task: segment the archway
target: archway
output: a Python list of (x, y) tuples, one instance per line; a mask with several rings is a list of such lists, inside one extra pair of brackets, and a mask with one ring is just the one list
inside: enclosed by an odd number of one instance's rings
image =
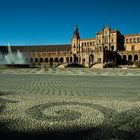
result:
[(126, 59), (126, 55), (123, 55), (123, 60), (125, 63)]
[(126, 64), (127, 60), (127, 56), (125, 55), (123, 55), (122, 62), (124, 64)]
[(57, 64), (58, 62), (58, 58), (56, 56), (55, 61)]
[(67, 63), (69, 63), (69, 57), (67, 57), (66, 60)]
[(89, 65), (92, 65), (94, 62), (94, 55), (90, 55), (89, 58)]
[(85, 66), (85, 58), (81, 61), (84, 61), (82, 62)]
[(63, 63), (64, 61), (63, 57), (60, 58), (60, 63)]
[(43, 63), (43, 58), (40, 58), (40, 63)]
[(38, 58), (35, 58), (35, 63), (38, 63)]
[(114, 51), (114, 46), (111, 46), (111, 51)]
[(75, 60), (76, 63), (78, 63), (78, 57), (76, 57)]
[(77, 58), (76, 54), (74, 54), (74, 63), (78, 63), (78, 56)]
[(128, 57), (128, 61), (132, 61), (132, 55), (129, 55)]
[(73, 60), (71, 56), (70, 58), (70, 62), (71, 64)]
[(45, 63), (48, 63), (48, 58), (45, 58)]
[(134, 56), (134, 61), (138, 61), (138, 55), (136, 53)]
[(105, 45), (104, 50), (108, 50), (108, 46), (106, 46)]
[(53, 63), (53, 58), (50, 58), (50, 67), (52, 67)]

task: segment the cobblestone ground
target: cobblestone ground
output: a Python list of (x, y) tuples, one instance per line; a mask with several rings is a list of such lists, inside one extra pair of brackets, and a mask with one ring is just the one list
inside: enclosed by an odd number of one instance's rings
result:
[(0, 75), (0, 130), (1, 134), (8, 133), (23, 133), (40, 134), (54, 138), (54, 136), (61, 139), (65, 139), (70, 135), (72, 138), (81, 139), (140, 139), (140, 69), (133, 70), (111, 69), (100, 70), (78, 69), (46, 69), (48, 70), (40, 69), (0, 69), (1, 74)]
[(110, 68), (102, 69), (94, 69), (80, 68), (76, 69), (78, 68), (72, 68), (60, 69), (56, 68), (58, 69), (53, 68), (48, 69), (34, 68), (21, 69), (17, 68), (18, 69), (14, 68), (10, 68), (12, 69), (0, 69), (0, 73), (3, 74), (9, 74), (7, 73), (12, 74), (10, 73), (15, 74), (42, 74), (53, 75), (51, 74), (56, 75), (99, 75), (116, 76), (140, 76), (140, 69), (123, 69), (119, 68), (109, 69)]

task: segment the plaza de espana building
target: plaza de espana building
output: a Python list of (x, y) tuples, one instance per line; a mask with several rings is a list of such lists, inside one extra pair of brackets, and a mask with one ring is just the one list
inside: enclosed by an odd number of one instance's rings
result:
[[(23, 53), (26, 59), (26, 62), (31, 64), (33, 66), (37, 66), (52, 67), (56, 67), (61, 64), (74, 63), (81, 64), (85, 66), (86, 67), (90, 67), (97, 64), (105, 64), (109, 63), (123, 65), (123, 64), (127, 64), (129, 62), (133, 63), (138, 62), (140, 61), (140, 34), (134, 34), (122, 35), (120, 31), (116, 30), (112, 30), (111, 28), (107, 26), (103, 28), (100, 32), (96, 32), (96, 37), (94, 38), (81, 39), (79, 33), (77, 25), (74, 30), (74, 32), (70, 41), (70, 44), (54, 45), (49, 45), (19, 46), (11, 46), (11, 48), (13, 52), (18, 50)], [(6, 50), (7, 46), (0, 46), (0, 51), (4, 52)]]

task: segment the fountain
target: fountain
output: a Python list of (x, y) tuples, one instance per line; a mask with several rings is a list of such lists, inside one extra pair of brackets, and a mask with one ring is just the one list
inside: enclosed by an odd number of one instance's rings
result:
[(17, 52), (12, 52), (11, 49), (10, 43), (8, 43), (8, 50), (7, 54), (4, 54), (0, 53), (0, 64), (1, 66), (12, 67), (29, 67), (29, 63), (28, 65), (27, 63), (24, 56), (23, 55), (20, 51), (21, 50), (17, 50)]

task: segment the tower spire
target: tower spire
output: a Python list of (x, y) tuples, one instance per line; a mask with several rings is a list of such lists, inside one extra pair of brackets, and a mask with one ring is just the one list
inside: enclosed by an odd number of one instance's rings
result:
[(73, 38), (80, 38), (78, 28), (77, 23), (75, 26), (75, 30), (73, 34)]
[(75, 30), (78, 30), (78, 27), (76, 23), (75, 28)]

